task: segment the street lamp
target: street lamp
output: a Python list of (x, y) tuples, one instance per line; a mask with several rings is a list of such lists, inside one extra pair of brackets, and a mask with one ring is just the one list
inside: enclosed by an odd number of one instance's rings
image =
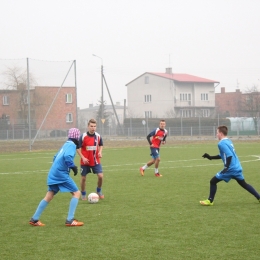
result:
[(103, 119), (104, 115), (102, 114), (104, 114), (103, 103), (103, 59), (100, 57), (94, 54), (91, 54), (94, 56), (100, 59), (101, 59), (101, 126), (103, 131)]

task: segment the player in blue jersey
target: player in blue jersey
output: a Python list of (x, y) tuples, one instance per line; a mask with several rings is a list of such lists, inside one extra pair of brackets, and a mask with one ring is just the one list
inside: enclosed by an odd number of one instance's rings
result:
[[(166, 127), (166, 123), (165, 120), (160, 120), (159, 127), (155, 129), (150, 133), (147, 136), (147, 140), (150, 145), (150, 149), (152, 158), (149, 162), (142, 167), (140, 167), (140, 172), (141, 176), (144, 176), (144, 171), (150, 166), (154, 164), (155, 164), (155, 176), (157, 177), (161, 177), (163, 176), (159, 173), (159, 169), (158, 169), (160, 161), (160, 153), (159, 155), (160, 146), (161, 144), (165, 144), (166, 143), (167, 131), (165, 128)], [(151, 139), (152, 136), (152, 141)]]
[(207, 200), (200, 201), (200, 204), (204, 206), (212, 206), (213, 204), (214, 198), (217, 191), (217, 183), (221, 181), (229, 182), (231, 179), (235, 179), (239, 185), (250, 193), (260, 202), (260, 196), (258, 192), (249, 184), (245, 180), (243, 174), (243, 170), (235, 151), (234, 146), (231, 140), (228, 137), (227, 139), (228, 129), (226, 126), (219, 126), (217, 129), (217, 137), (219, 141), (218, 146), (219, 154), (214, 156), (210, 156), (209, 154), (205, 153), (202, 157), (206, 158), (210, 160), (215, 159), (222, 159), (224, 164), (224, 168), (215, 175), (210, 181), (210, 191), (209, 196)]
[(78, 145), (80, 134), (79, 129), (75, 128), (71, 128), (68, 133), (68, 139), (55, 156), (54, 155), (53, 163), (49, 171), (47, 179), (48, 190), (45, 196), (41, 201), (38, 206), (34, 214), (28, 223), (33, 226), (46, 226), (39, 219), (42, 213), (49, 203), (59, 191), (62, 192), (69, 192), (73, 195), (70, 202), (68, 215), (65, 224), (67, 226), (81, 226), (85, 223), (77, 221), (74, 217), (75, 211), (77, 207), (80, 196), (80, 192), (78, 188), (73, 179), (69, 176), (70, 169), (74, 172), (74, 176), (77, 175), (78, 171), (77, 167), (74, 163), (74, 159), (76, 154), (76, 149)]

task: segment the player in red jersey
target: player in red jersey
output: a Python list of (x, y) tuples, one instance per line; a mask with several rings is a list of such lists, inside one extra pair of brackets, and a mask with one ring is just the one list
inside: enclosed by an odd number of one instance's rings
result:
[(103, 195), (101, 190), (103, 181), (103, 175), (102, 166), (100, 162), (100, 158), (102, 157), (103, 143), (102, 137), (96, 131), (96, 119), (90, 119), (88, 123), (88, 131), (80, 136), (78, 153), (81, 157), (80, 161), (81, 167), (81, 183), (80, 181), (81, 189), (81, 196), (82, 200), (86, 200), (86, 178), (87, 174), (91, 172), (97, 175), (98, 179), (96, 191), (100, 199), (104, 199), (104, 195)]
[[(158, 169), (160, 160), (160, 153), (159, 155), (160, 146), (161, 144), (165, 144), (166, 143), (167, 131), (165, 128), (166, 127), (166, 123), (165, 120), (160, 120), (159, 127), (159, 128), (154, 129), (151, 133), (147, 135), (147, 139), (150, 145), (151, 154), (152, 158), (147, 164), (142, 167), (140, 167), (140, 172), (141, 176), (144, 176), (144, 173), (145, 169), (154, 164), (155, 164), (155, 176), (158, 177), (162, 177), (162, 175), (160, 174)], [(152, 141), (151, 139), (152, 136)]]

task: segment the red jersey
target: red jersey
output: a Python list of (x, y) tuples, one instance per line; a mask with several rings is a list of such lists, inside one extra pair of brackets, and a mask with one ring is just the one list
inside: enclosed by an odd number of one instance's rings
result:
[[(168, 130), (164, 129), (157, 128), (153, 130), (147, 137), (147, 139), (151, 146), (152, 143), (153, 145), (153, 147), (156, 148), (160, 148), (161, 142), (166, 140), (167, 135), (167, 131)], [(150, 141), (150, 137), (152, 137), (152, 141)]]
[[(98, 164), (100, 164), (100, 159), (98, 155), (99, 147), (102, 146), (103, 146), (103, 141), (101, 137), (98, 133), (91, 134), (88, 132), (81, 135), (79, 141), (79, 147), (81, 148), (81, 152), (83, 156), (89, 160), (88, 166), (94, 166)], [(87, 165), (83, 163), (82, 159), (81, 158), (80, 163), (82, 165)]]

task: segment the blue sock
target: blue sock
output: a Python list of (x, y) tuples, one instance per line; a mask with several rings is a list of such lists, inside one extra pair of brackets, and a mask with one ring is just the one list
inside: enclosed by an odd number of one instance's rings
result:
[(86, 191), (81, 191), (81, 193), (84, 197), (86, 195)]
[(97, 189), (97, 193), (101, 193), (101, 188), (99, 188), (97, 187), (96, 191)]
[(76, 210), (78, 203), (79, 199), (74, 197), (73, 197), (70, 202), (68, 215), (67, 220), (71, 221), (72, 220), (74, 219), (75, 210)]
[(39, 220), (40, 217), (42, 213), (48, 204), (48, 202), (43, 199), (39, 204), (37, 208), (35, 213), (34, 214), (32, 218), (35, 220)]

